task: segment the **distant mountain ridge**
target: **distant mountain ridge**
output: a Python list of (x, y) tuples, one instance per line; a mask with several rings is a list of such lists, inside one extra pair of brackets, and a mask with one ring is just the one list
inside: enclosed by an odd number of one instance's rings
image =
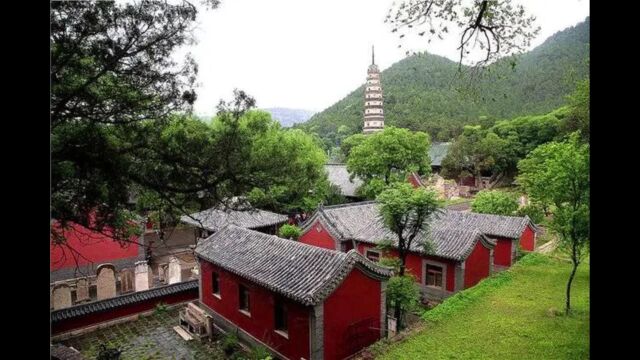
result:
[[(482, 124), (489, 127), (496, 119), (507, 119), (519, 116), (545, 113), (565, 104), (566, 96), (574, 90), (576, 82), (588, 76), (590, 20), (588, 16), (583, 22), (558, 32), (551, 36), (542, 44), (519, 57), (514, 68), (511, 59), (503, 59), (490, 66), (488, 75), (475, 82), (475, 96), (470, 96), (459, 91), (451, 84), (457, 73), (457, 63), (441, 56), (423, 53), (408, 57), (396, 63), (381, 73), (381, 79), (384, 97), (385, 124), (428, 132), (434, 141), (449, 141), (460, 133), (464, 124)], [(316, 114), (307, 122), (295, 126), (320, 135), (326, 142), (337, 144), (342, 136), (361, 132), (363, 121), (365, 68), (363, 71), (363, 85), (330, 107)]]
[(261, 110), (271, 113), (272, 118), (280, 122), (283, 127), (289, 127), (295, 124), (304, 122), (310, 119), (315, 113), (314, 111), (300, 109), (282, 108), (277, 107), (275, 108), (266, 108)]

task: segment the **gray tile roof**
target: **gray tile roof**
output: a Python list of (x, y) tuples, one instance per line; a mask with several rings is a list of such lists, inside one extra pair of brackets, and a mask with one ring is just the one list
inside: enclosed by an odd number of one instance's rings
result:
[(531, 226), (535, 232), (536, 228), (528, 216), (522, 217), (485, 214), (448, 210), (447, 212), (447, 220), (452, 226), (461, 227), (476, 228), (486, 235), (494, 237), (501, 237), (514, 239), (519, 238), (527, 225)]
[(182, 216), (180, 221), (198, 227), (202, 227), (207, 230), (215, 232), (227, 225), (231, 224), (246, 228), (252, 229), (281, 224), (289, 220), (287, 216), (259, 209), (246, 209), (236, 210), (229, 208), (213, 208), (186, 216)]
[[(478, 241), (482, 242), (485, 247), (492, 248), (495, 246), (495, 242), (487, 237), (476, 229), (463, 229), (452, 227), (440, 218), (433, 220), (431, 225), (428, 230), (419, 234), (412, 242), (411, 251), (419, 253), (433, 255), (444, 258), (460, 261), (464, 260), (470, 255)], [(363, 228), (355, 239), (364, 243), (376, 244), (382, 240), (390, 240), (397, 245), (397, 236), (385, 227), (380, 219), (376, 219)], [(431, 248), (427, 252), (423, 245), (427, 242), (431, 243)]]
[(111, 298), (74, 306), (67, 308), (56, 310), (51, 312), (51, 321), (54, 322), (91, 314), (110, 310), (122, 306), (157, 298), (192, 290), (198, 288), (198, 280), (193, 280), (164, 286), (143, 291), (136, 292)]
[(353, 203), (329, 206), (320, 206), (316, 212), (301, 226), (303, 233), (314, 223), (316, 219), (320, 219), (330, 233), (342, 241), (354, 239), (359, 230), (373, 219), (378, 216), (378, 208), (375, 201), (366, 201)]
[(451, 143), (447, 142), (443, 142), (441, 143), (432, 143), (429, 150), (429, 154), (431, 161), (431, 166), (441, 166), (443, 160), (446, 156)]
[[(527, 224), (535, 228), (528, 217), (518, 217), (481, 214), (450, 210), (445, 210), (433, 219), (430, 228), (430, 234), (424, 234), (413, 243), (419, 243), (428, 237), (433, 241), (435, 251), (434, 255), (458, 260), (466, 258), (470, 253), (476, 241), (481, 241), (488, 247), (495, 245), (489, 237), (519, 238)], [(315, 221), (319, 220), (332, 235), (340, 241), (355, 240), (370, 243), (375, 243), (384, 238), (395, 240), (396, 238), (383, 224), (379, 216), (378, 205), (375, 201), (363, 202), (323, 207), (319, 207), (315, 214), (302, 225), (303, 232), (308, 231)], [(423, 252), (422, 247), (415, 247), (412, 251)]]
[(339, 187), (343, 196), (357, 197), (357, 189), (363, 184), (362, 180), (356, 177), (351, 182), (350, 175), (347, 170), (345, 164), (325, 164), (325, 170), (327, 174), (329, 182)]
[(391, 275), (390, 271), (377, 265), (366, 259), (354, 250), (346, 253), (324, 249), (238, 227), (233, 225), (229, 225), (198, 244), (196, 251), (197, 256), (245, 279), (306, 305), (315, 305), (320, 303), (334, 291), (355, 266), (373, 278), (384, 279)]

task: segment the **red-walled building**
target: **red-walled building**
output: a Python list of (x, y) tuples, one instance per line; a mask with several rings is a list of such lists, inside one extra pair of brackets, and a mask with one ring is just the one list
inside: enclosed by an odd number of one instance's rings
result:
[(526, 251), (533, 251), (536, 246), (536, 241), (537, 229), (528, 216), (523, 217), (507, 216), (466, 212), (448, 211), (447, 217), (447, 221), (455, 226), (459, 226), (474, 227), (487, 236), (497, 242), (494, 254), (494, 266), (496, 270), (500, 270), (509, 267), (515, 262), (518, 249)]
[(62, 245), (56, 243), (52, 238), (50, 242), (50, 282), (54, 282), (86, 276), (94, 276), (98, 266), (102, 264), (112, 264), (118, 271), (124, 268), (133, 268), (136, 261), (145, 260), (145, 255), (142, 237), (132, 236), (128, 242), (120, 243), (110, 236), (110, 231), (107, 227), (100, 232), (89, 229), (79, 224), (71, 223), (64, 229), (58, 223), (54, 221), (51, 226), (64, 236), (66, 244)]
[(384, 335), (386, 321), (385, 288), (390, 272), (366, 259), (355, 251), (344, 253), (307, 245), (231, 225), (229, 225), (197, 245), (196, 252), (200, 266), (200, 305), (211, 315), (216, 326), (224, 330), (237, 332), (239, 337), (246, 342), (266, 346), (278, 357), (284, 359), (343, 359), (378, 340)]
[[(432, 252), (427, 253), (420, 247), (413, 248), (407, 259), (407, 268), (422, 286), (423, 294), (430, 300), (439, 300), (457, 291), (474, 285), (491, 273), (495, 264), (498, 269), (513, 263), (516, 254), (511, 252), (521, 242), (526, 250), (533, 249), (535, 245), (535, 228), (528, 218), (499, 216), (447, 210), (430, 223), (432, 247)], [(362, 254), (374, 261), (383, 256), (398, 256), (394, 250), (389, 254), (382, 254), (375, 248), (378, 241), (385, 238), (393, 240), (397, 238), (385, 229), (379, 218), (378, 206), (374, 201), (321, 207), (316, 212), (302, 227), (303, 233), (299, 242), (320, 247), (345, 251), (355, 248)]]

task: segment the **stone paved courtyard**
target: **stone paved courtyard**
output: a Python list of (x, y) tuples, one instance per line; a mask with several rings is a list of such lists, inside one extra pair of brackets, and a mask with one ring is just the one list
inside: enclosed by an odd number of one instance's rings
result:
[(186, 342), (172, 328), (178, 324), (178, 314), (180, 306), (166, 311), (141, 318), (135, 321), (116, 325), (89, 333), (85, 335), (64, 341), (65, 345), (73, 347), (78, 350), (88, 359), (95, 359), (102, 343), (111, 348), (116, 347), (122, 351), (120, 360), (163, 359), (179, 360), (194, 359), (225, 359), (226, 357), (216, 341), (210, 342), (200, 342), (196, 339)]

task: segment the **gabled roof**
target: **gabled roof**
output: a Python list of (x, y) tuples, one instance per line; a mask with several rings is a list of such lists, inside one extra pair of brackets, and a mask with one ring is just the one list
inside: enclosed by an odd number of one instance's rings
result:
[(329, 182), (339, 187), (343, 196), (353, 197), (357, 197), (357, 189), (363, 184), (362, 180), (356, 177), (351, 182), (350, 175), (347, 170), (345, 164), (325, 164), (325, 169)]
[(448, 152), (449, 146), (452, 144), (449, 142), (442, 142), (440, 143), (432, 143), (429, 150), (429, 154), (431, 161), (431, 166), (441, 166), (443, 160), (446, 156)]
[(214, 207), (209, 209), (186, 216), (182, 216), (180, 220), (185, 223), (211, 231), (215, 232), (227, 225), (231, 224), (250, 229), (254, 229), (283, 223), (289, 220), (287, 216), (263, 210), (251, 208), (242, 209), (224, 208), (218, 208)]
[(324, 249), (242, 228), (230, 224), (199, 243), (195, 251), (197, 256), (243, 278), (305, 305), (317, 305), (326, 299), (341, 283), (355, 266), (371, 277), (378, 279), (385, 279), (392, 275), (390, 271), (371, 262), (353, 250), (347, 253)]
[(306, 232), (316, 219), (320, 219), (332, 235), (342, 241), (354, 239), (360, 228), (367, 224), (374, 218), (378, 216), (378, 207), (375, 201), (360, 202), (328, 206), (320, 206), (313, 216), (308, 219), (302, 226), (302, 231)]
[[(449, 226), (446, 222), (436, 218), (428, 230), (419, 234), (412, 242), (411, 251), (423, 254), (427, 254), (458, 261), (462, 261), (470, 255), (479, 240), (486, 247), (490, 249), (494, 247), (496, 243), (474, 228), (470, 229), (462, 229)], [(356, 239), (361, 242), (373, 244), (377, 244), (382, 240), (390, 240), (397, 246), (397, 236), (385, 227), (381, 219), (376, 219), (363, 228)], [(423, 245), (428, 242), (431, 246), (430, 250), (425, 249)]]
[(522, 217), (487, 214), (483, 214), (450, 210), (446, 210), (446, 220), (452, 226), (459, 227), (476, 228), (484, 234), (488, 236), (509, 238), (514, 239), (520, 238), (526, 226), (530, 226), (535, 232), (537, 229), (528, 216)]
[[(472, 213), (452, 210), (445, 210), (433, 219), (429, 227), (431, 232), (419, 236), (413, 244), (418, 244), (427, 238), (431, 239), (434, 246), (432, 255), (458, 260), (466, 258), (471, 252), (477, 241), (481, 241), (483, 245), (490, 248), (496, 244), (489, 237), (519, 238), (527, 225), (531, 226), (534, 231), (537, 230), (528, 217), (519, 217)], [(368, 201), (355, 203), (323, 207), (319, 207), (315, 214), (304, 223), (302, 227), (303, 232), (308, 231), (316, 220), (320, 221), (336, 240), (341, 241), (356, 240), (362, 242), (375, 244), (384, 238), (397, 241), (395, 235), (385, 227), (379, 215), (378, 204), (374, 201)], [(424, 249), (418, 245), (412, 251), (424, 253)]]

